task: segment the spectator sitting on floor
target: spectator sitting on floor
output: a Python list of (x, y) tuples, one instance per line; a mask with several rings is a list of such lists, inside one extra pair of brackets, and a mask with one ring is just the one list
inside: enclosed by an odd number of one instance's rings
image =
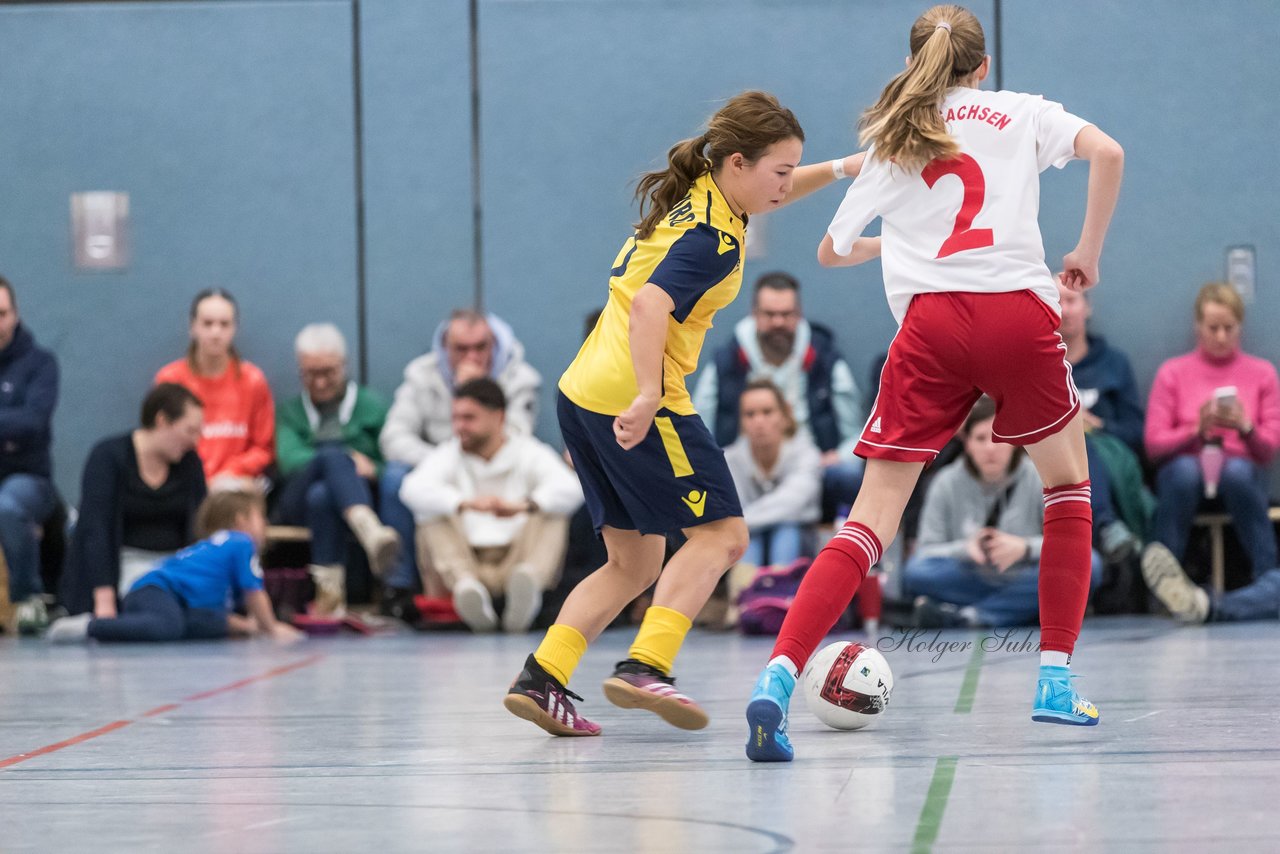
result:
[(742, 506), (750, 537), (743, 561), (758, 566), (788, 564), (806, 553), (806, 527), (819, 519), (822, 473), (819, 453), (805, 433), (799, 432), (789, 406), (778, 387), (769, 379), (757, 379), (748, 383), (741, 397), (741, 433), (725, 454)]
[[(55, 642), (73, 642), (93, 638), (103, 642), (162, 641), (223, 638), (231, 634), (261, 633), (281, 641), (294, 641), (302, 636), (295, 628), (276, 621), (256, 555), (265, 540), (266, 525), (264, 499), (256, 492), (220, 492), (205, 500), (198, 514), (199, 533), (206, 538), (170, 558), (136, 580), (125, 596), (119, 616), (95, 617), (86, 613), (55, 621), (48, 631), (48, 639)], [(232, 613), (230, 605), (241, 598), (251, 620)]]
[(1254, 580), (1277, 566), (1277, 542), (1269, 515), (1269, 466), (1280, 444), (1280, 384), (1275, 367), (1265, 359), (1243, 353), (1240, 344), (1245, 307), (1238, 293), (1228, 283), (1207, 283), (1195, 299), (1196, 349), (1167, 361), (1158, 369), (1149, 398), (1145, 435), (1148, 457), (1159, 466), (1156, 479), (1157, 504), (1152, 539), (1166, 547), (1176, 562), (1184, 559), (1194, 516), (1206, 495), (1200, 457), (1207, 444), (1219, 444), (1223, 457), (1217, 491), (1247, 556)]
[(394, 563), (402, 546), (398, 533), (382, 523), (373, 508), (372, 486), (377, 482), (382, 459), (377, 440), (387, 413), (386, 404), (373, 392), (347, 379), (346, 340), (334, 324), (320, 323), (305, 326), (296, 337), (295, 351), (304, 392), (280, 407), (277, 423), (277, 461), (284, 482), (277, 510), (285, 524), (304, 525), (311, 530), (312, 574), (316, 581), (318, 609), (324, 612), (342, 611), (345, 606), (345, 555), (349, 530), (368, 556), (370, 570), (380, 578)]
[(1137, 552), (1146, 533), (1150, 498), (1144, 492), (1140, 455), (1142, 451), (1143, 413), (1134, 375), (1127, 356), (1099, 335), (1090, 334), (1086, 326), (1093, 312), (1087, 291), (1076, 291), (1059, 285), (1061, 320), (1059, 332), (1067, 348), (1067, 357), (1081, 401), (1081, 411), (1086, 427), (1086, 443), (1091, 483), (1091, 498), (1095, 539), (1107, 561), (1119, 561)]
[(12, 284), (0, 276), (0, 547), (8, 564), (9, 578), (8, 598), (16, 605), (19, 631), (39, 631), (47, 622), (40, 565), (39, 527), (54, 513), (57, 499), (51, 480), (51, 424), (59, 393), (59, 369), (54, 355), (36, 344), (35, 338), (20, 318)]
[(139, 429), (99, 441), (90, 452), (83, 471), (78, 520), (73, 531), (62, 584), (62, 603), (72, 615), (91, 610), (98, 617), (115, 617), (118, 604), (138, 578), (194, 540), (197, 511), (207, 492), (202, 463), (195, 450), (201, 435), (203, 416), (202, 404), (188, 388), (174, 383), (161, 383), (151, 389), (142, 403)]
[[(929, 486), (921, 517), (916, 551), (904, 566), (903, 589), (915, 598), (916, 624), (927, 627), (968, 626), (1017, 626), (1034, 624), (1038, 617), (1038, 567), (1043, 534), (1043, 487), (1034, 466), (1021, 448), (993, 440), (995, 403), (985, 395), (977, 402), (962, 427), (963, 456), (940, 471)], [(1096, 551), (1093, 555), (1091, 588), (1096, 588), (1102, 577), (1102, 561)]]
[(735, 325), (734, 340), (717, 349), (710, 363), (701, 370), (692, 397), (695, 410), (701, 414), (722, 447), (730, 445), (739, 433), (739, 401), (749, 379), (768, 378), (781, 390), (799, 426), (820, 451), (823, 470), (823, 519), (833, 518), (839, 505), (852, 504), (861, 481), (863, 461), (852, 454), (867, 417), (851, 369), (835, 345), (834, 336), (827, 328), (803, 318), (797, 279), (787, 273), (775, 272), (763, 275), (756, 281), (751, 314)]
[[(524, 348), (508, 324), (495, 315), (457, 309), (435, 330), (432, 351), (411, 361), (405, 368), (403, 381), (397, 389), (379, 441), (386, 465), (380, 484), (380, 506), (384, 520), (395, 529), (407, 545), (414, 537), (414, 515), (400, 502), (399, 491), (405, 476), (435, 447), (452, 439), (452, 410), (454, 390), (471, 379), (490, 377), (502, 388), (508, 402), (507, 430), (514, 435), (532, 435), (535, 424), (541, 377), (524, 359)], [(430, 569), (417, 566), (417, 550), (406, 547), (385, 580), (390, 588), (405, 590), (415, 587), (420, 575), (429, 577)], [(439, 589), (427, 593), (435, 596)]]
[(491, 631), (499, 625), (492, 598), (501, 595), (506, 598), (501, 625), (508, 632), (525, 632), (539, 613), (543, 592), (554, 586), (561, 568), (566, 546), (569, 515), (584, 501), (578, 480), (554, 450), (530, 436), (505, 433), (505, 397), (500, 386), (491, 379), (479, 377), (458, 387), (453, 405), (454, 438), (436, 448), (405, 478), (400, 498), (413, 511), (418, 523), (418, 542), (424, 564), (432, 567), (451, 594), (456, 612), (473, 631)]
[(161, 368), (155, 376), (155, 383), (173, 382), (185, 386), (199, 398), (204, 408), (204, 427), (197, 450), (204, 465), (206, 480), (211, 490), (265, 490), (267, 471), (274, 459), (274, 401), (265, 376), (257, 366), (242, 359), (233, 342), (237, 330), (238, 308), (233, 296), (222, 288), (202, 290), (193, 300), (190, 310), (190, 341), (186, 356)]

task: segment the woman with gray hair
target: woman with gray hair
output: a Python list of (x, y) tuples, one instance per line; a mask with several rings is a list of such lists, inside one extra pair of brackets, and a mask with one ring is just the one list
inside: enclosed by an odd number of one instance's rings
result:
[(276, 423), (277, 464), (285, 481), (277, 511), (284, 522), (307, 526), (312, 533), (312, 574), (319, 588), (318, 601), (322, 610), (339, 611), (345, 603), (344, 558), (349, 530), (368, 555), (371, 572), (380, 577), (398, 556), (401, 544), (396, 532), (382, 523), (373, 509), (372, 484), (377, 482), (383, 463), (377, 440), (387, 414), (387, 404), (375, 393), (347, 379), (345, 338), (334, 324), (318, 323), (305, 326), (295, 338), (295, 353), (304, 392), (280, 406)]

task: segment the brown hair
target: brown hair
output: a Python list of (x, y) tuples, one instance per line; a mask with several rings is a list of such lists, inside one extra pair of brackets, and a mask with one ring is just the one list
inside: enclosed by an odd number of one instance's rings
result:
[(163, 414), (170, 423), (180, 420), (189, 407), (203, 408), (203, 403), (195, 394), (182, 385), (173, 383), (160, 383), (150, 390), (143, 402), (140, 415), (140, 425), (146, 429), (155, 429), (159, 415)]
[(1245, 314), (1244, 302), (1239, 293), (1232, 285), (1224, 282), (1211, 282), (1204, 285), (1197, 294), (1194, 305), (1195, 317), (1197, 321), (1203, 320), (1204, 305), (1208, 303), (1214, 303), (1225, 307), (1231, 311), (1239, 323), (1243, 323)]
[[(228, 290), (218, 287), (204, 289), (197, 293), (191, 304), (189, 312), (189, 322), (193, 323), (197, 317), (200, 304), (208, 299), (217, 298), (225, 300), (232, 306), (234, 319), (238, 322), (239, 311), (238, 303)], [(189, 343), (186, 355), (186, 360), (193, 373), (197, 372), (196, 356), (197, 352), (197, 344), (193, 337)], [(229, 348), (229, 354), (235, 375), (239, 378), (240, 372), (241, 357), (233, 342)]]
[(13, 286), (4, 276), (0, 275), (0, 290), (8, 291), (12, 307), (16, 310), (17, 306), (16, 295)]
[(877, 157), (894, 163), (909, 171), (919, 170), (934, 159), (952, 157), (958, 153), (957, 144), (948, 132), (939, 108), (948, 90), (980, 67), (986, 55), (984, 33), (976, 17), (965, 8), (955, 5), (938, 5), (929, 9), (916, 20), (910, 31), (911, 61), (906, 69), (891, 80), (876, 103), (863, 114), (860, 121), (860, 139), (863, 144), (875, 144)]
[[(982, 395), (975, 404), (966, 418), (960, 431), (961, 439), (967, 441), (974, 426), (981, 422), (995, 417), (997, 409), (994, 400), (986, 395)], [(1006, 473), (1011, 473), (1016, 470), (1020, 462), (1021, 457), (1025, 450), (1022, 446), (1015, 446)], [(966, 450), (962, 455), (966, 469), (976, 478), (980, 478), (980, 473)]]
[(767, 378), (758, 378), (748, 382), (744, 388), (739, 400), (741, 411), (741, 401), (749, 392), (761, 390), (772, 393), (785, 421), (784, 435), (788, 438), (794, 437), (798, 429), (798, 424), (794, 415), (792, 408), (779, 387), (771, 380)]
[(733, 97), (708, 120), (706, 132), (697, 137), (682, 140), (669, 150), (667, 168), (647, 173), (638, 180), (635, 196), (640, 202), (641, 220), (635, 226), (639, 240), (650, 237), (661, 219), (688, 194), (694, 182), (705, 173), (718, 169), (727, 157), (740, 152), (749, 163), (758, 160), (771, 145), (792, 138), (804, 141), (804, 133), (794, 114), (780, 104), (774, 96), (761, 91), (746, 91)]
[(265, 501), (262, 495), (253, 492), (239, 491), (221, 491), (209, 495), (202, 503), (197, 511), (196, 524), (196, 534), (199, 539), (207, 538), (217, 531), (233, 529), (239, 519), (256, 509), (265, 514)]

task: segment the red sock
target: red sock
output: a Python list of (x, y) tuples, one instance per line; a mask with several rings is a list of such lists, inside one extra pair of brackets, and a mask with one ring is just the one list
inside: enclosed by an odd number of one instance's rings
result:
[(817, 646), (844, 612), (870, 569), (881, 557), (882, 546), (875, 534), (863, 524), (850, 521), (823, 548), (808, 570), (781, 627), (771, 658), (787, 656), (801, 672)]
[(1039, 598), (1042, 651), (1072, 652), (1080, 630), (1089, 594), (1091, 571), (1091, 542), (1092, 520), (1090, 480), (1080, 483), (1060, 486), (1044, 490), (1044, 537), (1041, 551), (1039, 577)]

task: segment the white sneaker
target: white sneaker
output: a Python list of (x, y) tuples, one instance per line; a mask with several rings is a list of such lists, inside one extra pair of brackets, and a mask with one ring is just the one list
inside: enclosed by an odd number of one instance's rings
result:
[(93, 615), (90, 611), (76, 615), (61, 618), (51, 623), (45, 635), (45, 639), (52, 643), (79, 643), (88, 640), (87, 630), (89, 622), (93, 619)]
[(464, 578), (457, 583), (452, 592), (453, 607), (465, 624), (475, 632), (490, 632), (498, 627), (498, 618), (488, 591), (476, 578)]
[(530, 629), (540, 610), (542, 602), (542, 586), (535, 580), (532, 569), (526, 564), (518, 564), (513, 569), (506, 587), (506, 601), (502, 621), (503, 631), (511, 633), (523, 633)]
[(1177, 620), (1186, 623), (1204, 623), (1208, 617), (1210, 602), (1208, 594), (1188, 577), (1176, 557), (1161, 543), (1151, 543), (1142, 553), (1141, 568), (1144, 579), (1149, 589)]

